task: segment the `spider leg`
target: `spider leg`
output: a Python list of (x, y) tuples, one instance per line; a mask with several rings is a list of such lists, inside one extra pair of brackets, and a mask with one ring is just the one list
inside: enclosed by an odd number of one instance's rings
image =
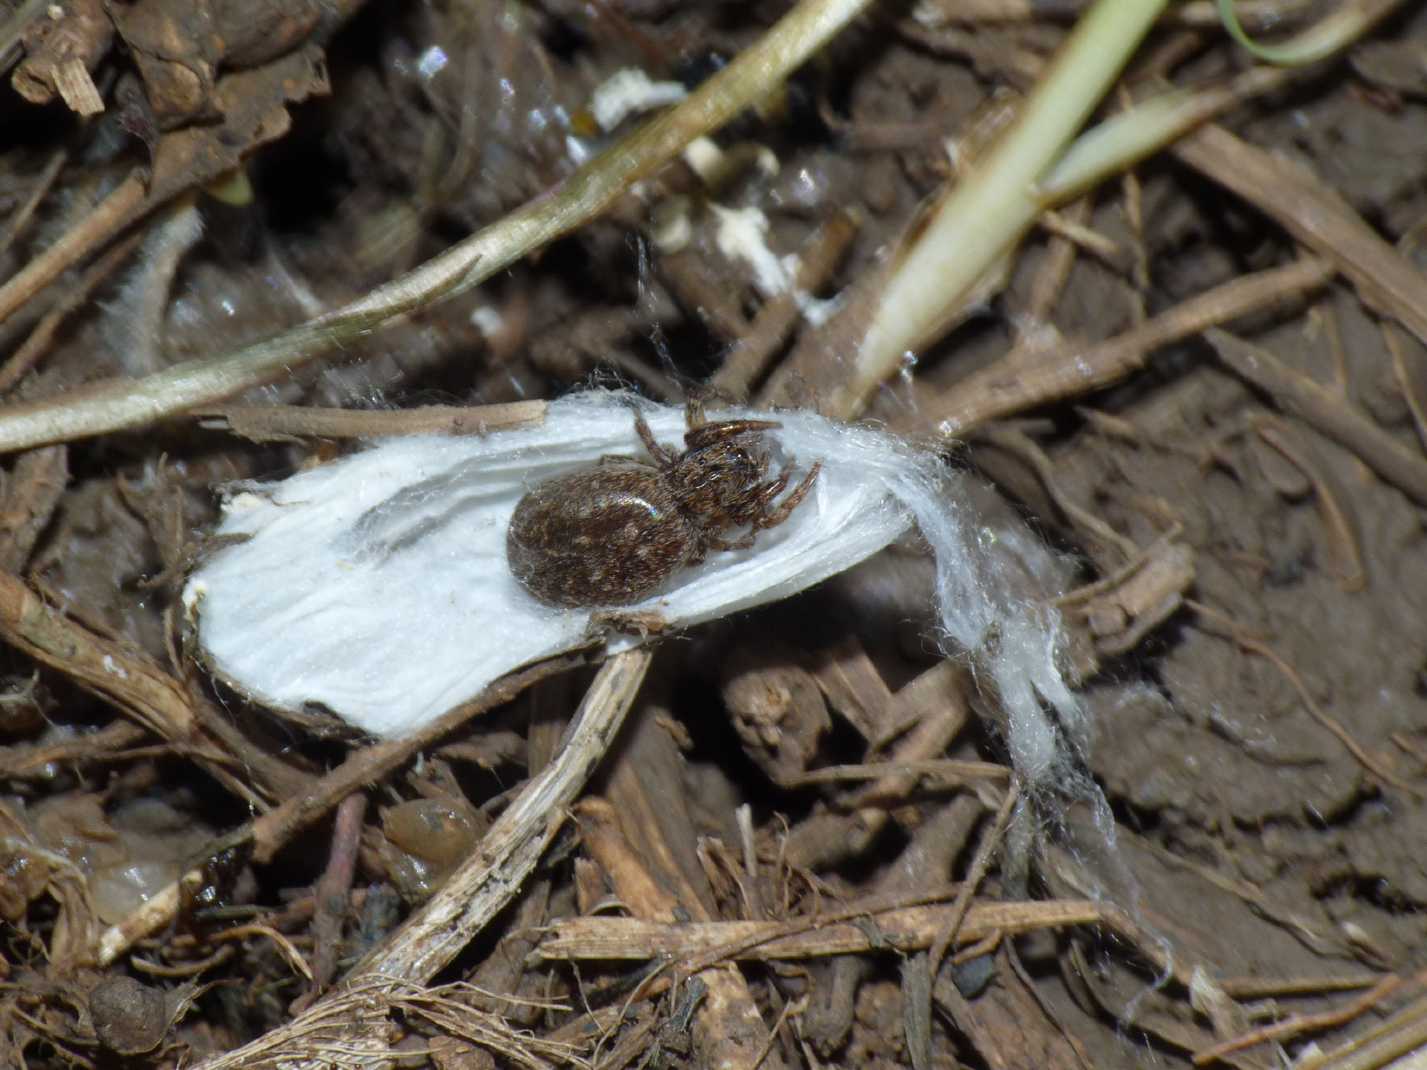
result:
[(668, 468), (675, 463), (675, 455), (657, 442), (649, 426), (640, 413), (635, 412), (635, 429), (646, 449), (659, 467)]
[(765, 509), (787, 486), (791, 478), (792, 469), (790, 467), (784, 469), (776, 478), (760, 486), (756, 491), (754, 496), (759, 506)]
[(698, 449), (744, 435), (777, 428), (782, 425), (776, 421), (756, 420), (731, 420), (725, 421), (706, 422), (691, 427), (684, 436), (686, 447), (691, 450)]
[(691, 430), (709, 424), (705, 411), (704, 402), (702, 397), (691, 395), (686, 401), (685, 415), (687, 428)]
[[(781, 503), (757, 522), (756, 528), (763, 529), (774, 527), (785, 522), (809, 492), (821, 469), (821, 462), (816, 462), (802, 481)], [(785, 483), (788, 476), (786, 472), (773, 483)]]
[(754, 545), (756, 532), (756, 527), (743, 536), (733, 540), (727, 540), (715, 535), (709, 535), (705, 537), (705, 543), (709, 550), (726, 551), (747, 549)]

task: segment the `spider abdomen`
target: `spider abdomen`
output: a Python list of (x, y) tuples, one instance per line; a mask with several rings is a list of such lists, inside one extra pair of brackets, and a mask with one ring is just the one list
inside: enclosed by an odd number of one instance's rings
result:
[(680, 511), (659, 470), (643, 463), (633, 463), (602, 465), (551, 478), (531, 489), (517, 504), (507, 534), (507, 560), (514, 577), (537, 599), (548, 604), (567, 607), (609, 607), (636, 604), (659, 588), (673, 573), (699, 555), (698, 529)]

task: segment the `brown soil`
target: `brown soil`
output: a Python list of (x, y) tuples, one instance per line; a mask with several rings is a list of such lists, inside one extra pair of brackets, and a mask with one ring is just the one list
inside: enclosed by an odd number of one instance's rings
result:
[[(178, 414), (120, 434), (73, 434), (5, 458), (0, 542), (0, 1066), (190, 1066), (271, 1035), (290, 1047), (245, 1051), (243, 1065), (339, 1065), (339, 1037), (379, 1037), (419, 1066), (678, 1065), (1101, 1067), (1214, 1061), (1265, 1069), (1316, 1044), (1330, 1053), (1407, 1007), (1402, 1043), (1357, 1065), (1379, 1065), (1419, 1044), (1427, 874), (1427, 423), (1427, 347), (1369, 283), (1340, 274), (1224, 324), (1289, 369), (1268, 385), (1197, 333), (1154, 348), (1112, 387), (1035, 393), (955, 443), (935, 438), (941, 412), (977, 410), (976, 374), (1040, 331), (1034, 359), (1006, 376), (1027, 383), (1204, 292), (1307, 256), (1333, 256), (1283, 220), (1313, 210), (1288, 188), (1245, 200), (1188, 153), (1164, 153), (1061, 214), (1113, 243), (1100, 255), (1033, 231), (995, 303), (934, 346), (863, 413), (945, 451), (1061, 552), (1072, 583), (1111, 582), (1065, 604), (1095, 729), (1076, 785), (1010, 810), (995, 702), (929, 638), (927, 560), (910, 542), (797, 599), (662, 642), (622, 735), (531, 877), (472, 943), (409, 986), (318, 1003), (474, 853), (491, 821), (552, 758), (593, 674), (584, 666), (511, 685), (495, 708), (413, 748), (326, 735), (274, 718), (203, 676), (185, 645), (175, 595), (217, 515), (216, 485), (280, 477), (353, 448), (350, 434), (237, 437), (238, 418)], [(84, 386), (230, 352), (353, 300), (547, 190), (574, 170), (571, 145), (602, 146), (587, 106), (594, 88), (625, 66), (694, 84), (762, 35), (782, 5), (539, 4), (300, 6), (217, 51), (173, 4), (138, 4), (186, 44), (179, 59), (149, 48), (155, 28), (78, 24), (104, 112), (89, 119), (3, 91), (0, 275), (14, 277), (136, 180), (126, 211), (0, 320), (0, 426), (14, 405), (75, 397)], [(825, 255), (813, 289), (827, 297), (867, 274), (949, 176), (947, 139), (969, 145), (997, 90), (1022, 83), (1018, 53), (1049, 54), (1073, 22), (1070, 14), (932, 30), (899, 8), (876, 9), (797, 73), (785, 92), (716, 135), (733, 170), (714, 190), (678, 161), (626, 195), (611, 212), (477, 288), (423, 308), (234, 401), (363, 412), (495, 405), (618, 383), (671, 402), (709, 382), (751, 396), (769, 370), (728, 371), (756, 341), (774, 366), (810, 327), (793, 317), (775, 331), (747, 266), (718, 250), (710, 202), (765, 211), (771, 250)], [(1427, 210), (1427, 16), (1406, 10), (1345, 56), (1219, 119), (1220, 129), (1309, 171), (1413, 267)], [(784, 923), (807, 946), (785, 959), (721, 968), (691, 952), (661, 960), (643, 929), (622, 952), (572, 963), (538, 953), (555, 920)], [(1166, 23), (1141, 50), (1143, 68), (1189, 86), (1224, 78), (1248, 62), (1215, 27)], [(142, 910), (121, 874), (147, 865), (153, 891), (178, 875), (206, 843), (180, 902), (106, 956), (105, 930)], [(648, 239), (672, 205), (686, 204), (691, 237), (677, 252)], [(201, 192), (241, 159), (253, 191), (236, 207)], [(1326, 418), (1291, 401), (1293, 373), (1325, 388)], [(813, 777), (827, 767), (881, 762), (872, 778)], [(962, 927), (933, 972), (926, 946)], [(799, 386), (814, 405), (838, 373)], [(1342, 413), (1367, 428), (1357, 438), (1331, 430)], [(895, 762), (977, 762), (931, 772)], [(182, 230), (196, 204), (203, 235)]]

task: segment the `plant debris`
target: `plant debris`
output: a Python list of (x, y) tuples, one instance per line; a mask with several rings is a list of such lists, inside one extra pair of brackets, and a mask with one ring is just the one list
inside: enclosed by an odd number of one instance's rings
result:
[[(0, 19), (5, 96), (0, 181), (0, 1067), (239, 1070), (457, 1068), (1209, 1066), (1335, 1070), (1406, 1065), (1427, 1050), (1421, 918), (1427, 907), (1427, 566), (1421, 512), (1427, 501), (1427, 113), (1420, 64), (1427, 13), (1395, 0), (1351, 0), (1325, 14), (1298, 3), (1213, 5), (1107, 0), (1062, 5), (806, 0), (768, 6), (540, 2), (439, 4), (20, 1)], [(544, 477), (657, 458), (682, 442), (690, 399), (714, 420), (752, 421), (730, 451), (762, 513), (722, 495), (700, 542), (634, 604), (543, 606), (511, 575), (504, 549), (515, 503)]]

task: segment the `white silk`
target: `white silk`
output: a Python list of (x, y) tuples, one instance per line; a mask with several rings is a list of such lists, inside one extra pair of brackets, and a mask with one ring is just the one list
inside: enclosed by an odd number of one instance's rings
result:
[[(542, 426), (475, 437), (399, 437), (278, 483), (247, 487), (230, 494), (217, 534), (249, 537), (217, 552), (196, 571), (184, 593), (209, 663), (217, 673), (258, 702), (289, 711), (317, 703), (375, 736), (406, 735), (515, 668), (585, 644), (600, 627), (592, 610), (556, 609), (539, 604), (515, 581), (505, 562), (506, 528), (518, 499), (535, 483), (613, 454), (643, 456), (626, 395), (590, 392), (553, 402)], [(962, 481), (937, 459), (877, 430), (840, 425), (807, 411), (775, 414), (783, 427), (768, 434), (776, 465), (791, 461), (801, 475), (816, 460), (824, 466), (809, 495), (783, 524), (760, 533), (752, 549), (711, 554), (702, 564), (677, 573), (657, 595), (623, 612), (656, 614), (677, 629), (790, 596), (858, 563), (918, 525), (937, 558), (936, 605), (949, 647), (973, 654), (990, 672), (1009, 714), (1011, 747), (1022, 770), (1037, 780), (1055, 763), (1058, 743), (1040, 704), (1052, 703), (1066, 725), (1079, 723), (1079, 706), (1054, 665), (1059, 623), (1054, 611), (1016, 600), (1006, 570), (1047, 574), (1050, 555), (1024, 532), (986, 529), (959, 491)], [(682, 409), (638, 403), (658, 440), (676, 448), (685, 429)], [(610, 652), (639, 643), (635, 635), (612, 631), (604, 636)], [(715, 412), (714, 418), (769, 415)]]

